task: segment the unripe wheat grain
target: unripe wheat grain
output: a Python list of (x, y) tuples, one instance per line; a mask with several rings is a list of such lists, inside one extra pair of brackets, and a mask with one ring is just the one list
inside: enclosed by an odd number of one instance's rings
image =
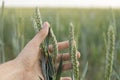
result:
[(115, 41), (115, 34), (114, 29), (112, 25), (110, 25), (108, 31), (107, 35), (108, 35), (107, 43), (106, 56), (106, 65), (105, 70), (106, 68), (105, 73), (105, 80), (111, 80), (112, 71), (113, 61), (114, 55)]
[(73, 69), (73, 74), (72, 74), (73, 76), (73, 80), (79, 80), (79, 69), (77, 55), (77, 51), (76, 44), (74, 38), (74, 27), (72, 23), (70, 25), (70, 29), (69, 33), (70, 31), (69, 36), (70, 34), (69, 39), (69, 44), (70, 46), (69, 51), (71, 56), (71, 60), (73, 67), (72, 65)]

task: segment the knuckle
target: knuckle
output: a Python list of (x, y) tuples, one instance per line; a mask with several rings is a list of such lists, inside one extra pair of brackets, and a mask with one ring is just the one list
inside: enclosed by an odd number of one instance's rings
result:
[(77, 55), (79, 59), (81, 55), (79, 51), (77, 51)]

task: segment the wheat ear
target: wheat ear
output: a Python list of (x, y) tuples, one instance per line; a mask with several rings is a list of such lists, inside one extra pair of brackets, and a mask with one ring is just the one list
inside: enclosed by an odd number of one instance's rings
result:
[(73, 75), (72, 73), (73, 77), (73, 80), (79, 80), (79, 68), (77, 56), (77, 50), (76, 43), (74, 39), (74, 27), (72, 23), (71, 22), (70, 27), (69, 31), (70, 29), (69, 33), (70, 31), (69, 36), (70, 34), (69, 39), (69, 44), (70, 46), (69, 51), (71, 56), (71, 60), (73, 69)]
[(111, 78), (113, 65), (113, 61), (114, 59), (113, 60), (114, 56), (115, 40), (115, 31), (112, 25), (110, 25), (108, 31), (107, 35), (108, 35), (107, 43), (106, 54), (106, 61), (105, 74), (105, 80), (110, 80)]

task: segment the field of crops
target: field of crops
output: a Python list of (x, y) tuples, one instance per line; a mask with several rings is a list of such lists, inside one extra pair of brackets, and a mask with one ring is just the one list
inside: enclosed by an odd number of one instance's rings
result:
[[(80, 75), (82, 75), (86, 66), (87, 62), (88, 63), (88, 67), (86, 75), (84, 80), (103, 80), (104, 78), (105, 64), (105, 59), (106, 53), (105, 48), (105, 37), (107, 34), (108, 28), (110, 24), (115, 23), (116, 29), (115, 36), (116, 38), (115, 43), (114, 66), (112, 74), (112, 79), (110, 80), (120, 80), (120, 32), (119, 34), (120, 28), (120, 10), (118, 9), (113, 10), (107, 9), (77, 9), (71, 8), (73, 9), (57, 8), (58, 9), (52, 8), (41, 8), (40, 10), (42, 17), (43, 21), (48, 21), (53, 29), (54, 32), (58, 41), (61, 41), (68, 40), (69, 33), (68, 28), (69, 30), (69, 23), (71, 22), (74, 24), (75, 28), (75, 36), (77, 43), (78, 49), (81, 53), (81, 58), (79, 59), (80, 63)], [(0, 54), (5, 53), (5, 61), (11, 60), (11, 59), (15, 58), (28, 41), (32, 39), (32, 38), (35, 34), (33, 27), (32, 18), (34, 12), (34, 8), (6, 8), (2, 10), (2, 7), (0, 10)], [(67, 75), (67, 72), (64, 74)]]

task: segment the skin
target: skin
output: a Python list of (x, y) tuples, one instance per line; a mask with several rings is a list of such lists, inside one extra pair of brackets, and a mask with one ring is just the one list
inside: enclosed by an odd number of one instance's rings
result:
[[(30, 41), (28, 43), (16, 58), (12, 60), (2, 64), (0, 64), (0, 80), (38, 80), (38, 76), (39, 76), (44, 80), (41, 69), (39, 65), (39, 59), (41, 55), (41, 48), (40, 50), (39, 46), (46, 37), (48, 33), (49, 27), (50, 26), (48, 22), (45, 22), (43, 25), (43, 27), (41, 31), (36, 34), (34, 38)], [(63, 71), (64, 71), (68, 70), (72, 68), (72, 66), (69, 60), (70, 60), (70, 56), (69, 53), (64, 53), (62, 59), (65, 61), (69, 61), (68, 63), (64, 64), (63, 65)], [(59, 42), (58, 45), (58, 49), (61, 50), (65, 49), (69, 47), (69, 42), (67, 41), (63, 41), (65, 42)], [(71, 80), (71, 78), (69, 77), (61, 77), (61, 80)], [(62, 55), (60, 54), (59, 54), (56, 61), (59, 62)], [(52, 45), (49, 46), (49, 51), (51, 51), (52, 53), (53, 47), (52, 49)], [(77, 55), (78, 59), (80, 57), (80, 53), (78, 52), (77, 51)], [(56, 63), (56, 69), (58, 68), (57, 65), (58, 66)]]

